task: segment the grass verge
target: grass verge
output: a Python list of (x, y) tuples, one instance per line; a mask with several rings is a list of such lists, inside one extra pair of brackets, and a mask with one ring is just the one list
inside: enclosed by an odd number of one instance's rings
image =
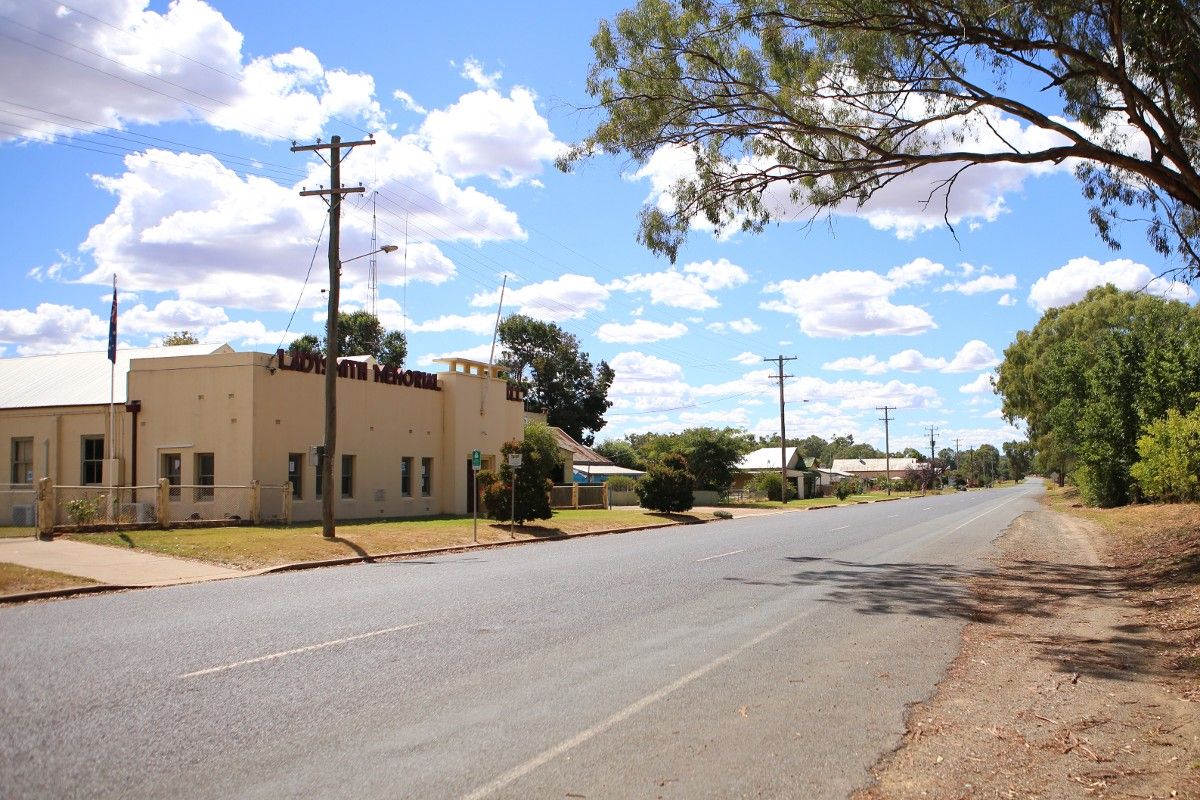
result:
[(94, 585), (98, 582), (84, 578), (31, 568), (9, 563), (0, 563), (0, 594), (15, 594), (66, 588), (70, 587)]
[[(338, 522), (336, 539), (323, 539), (319, 522), (293, 525), (181, 530), (155, 530), (69, 535), (70, 539), (199, 560), (244, 569), (254, 569), (300, 562), (317, 561), (454, 547), (473, 544), (472, 518), (444, 517)], [(591, 532), (708, 521), (714, 518), (710, 513), (661, 514), (639, 510), (568, 510), (555, 512), (553, 518), (515, 526), (512, 539), (531, 540)], [(478, 521), (478, 541), (483, 544), (510, 541), (509, 525), (482, 519)]]

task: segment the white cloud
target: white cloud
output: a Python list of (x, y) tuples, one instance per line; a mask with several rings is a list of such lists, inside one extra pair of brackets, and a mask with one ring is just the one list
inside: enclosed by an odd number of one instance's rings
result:
[(974, 394), (978, 394), (993, 391), (992, 378), (992, 373), (985, 372), (980, 374), (971, 382), (960, 387), (959, 391), (963, 393)]
[(993, 367), (999, 364), (1000, 360), (992, 348), (980, 340), (971, 340), (966, 343), (956, 354), (950, 363), (944, 366), (941, 371), (947, 373), (957, 373), (974, 371)]
[(887, 278), (897, 286), (902, 286), (925, 283), (930, 278), (936, 275), (943, 274), (946, 270), (945, 266), (924, 257), (920, 257), (903, 265), (890, 269), (887, 274)]
[(880, 374), (889, 370), (889, 366), (886, 362), (880, 361), (874, 354), (863, 357), (844, 357), (822, 364), (822, 369), (833, 371), (857, 371), (866, 374)]
[(496, 315), (483, 313), (469, 315), (447, 314), (422, 322), (413, 322), (408, 325), (408, 329), (415, 332), (464, 332), (479, 335), (490, 335), (493, 331)]
[(1012, 295), (1005, 293), (998, 299), (997, 304), (1003, 307), (1009, 307), (1017, 305), (1017, 300)]
[(945, 283), (940, 290), (944, 292), (953, 291), (966, 295), (971, 295), (986, 292), (1016, 289), (1017, 281), (1015, 274), (1002, 276), (990, 274), (985, 274), (968, 281)]
[(600, 326), (596, 332), (596, 336), (602, 341), (610, 343), (648, 343), (677, 338), (687, 333), (688, 329), (686, 325), (678, 322), (667, 324), (653, 322), (639, 319), (632, 323), (624, 325), (616, 323), (607, 323)]
[(732, 361), (745, 365), (750, 365), (759, 363), (762, 361), (761, 357), (754, 353), (747, 351), (745, 351), (730, 359)]
[[(590, 276), (567, 274), (556, 279), (508, 290), (505, 295), (505, 303), (517, 307), (520, 313), (543, 320), (556, 321), (581, 318), (590, 312), (602, 309), (610, 294), (609, 290)], [(471, 298), (470, 305), (474, 307), (495, 307), (499, 300), (500, 289), (479, 293)]]
[(1118, 259), (1102, 263), (1087, 257), (1073, 259), (1034, 282), (1030, 290), (1028, 302), (1041, 313), (1052, 307), (1067, 305), (1078, 301), (1092, 288), (1111, 283), (1119, 289), (1130, 291), (1140, 291), (1166, 298), (1190, 301), (1196, 297), (1195, 293), (1187, 284), (1156, 277), (1150, 269), (1144, 265), (1127, 259)]
[(896, 305), (889, 300), (898, 287), (896, 283), (872, 271), (835, 270), (800, 280), (785, 280), (765, 285), (764, 292), (778, 294), (781, 298), (760, 303), (760, 308), (793, 315), (804, 333), (814, 337), (844, 337), (862, 335), (913, 335), (926, 332), (937, 327), (929, 313), (915, 305)]
[(478, 59), (468, 58), (464, 60), (460, 75), (471, 82), (481, 89), (494, 89), (502, 76), (501, 72), (487, 73), (483, 65)]
[(673, 268), (659, 272), (632, 275), (612, 282), (609, 288), (626, 292), (647, 292), (652, 303), (698, 311), (719, 307), (720, 303), (711, 293), (745, 284), (750, 278), (743, 268), (723, 258), (714, 262), (710, 260), (686, 264), (681, 270)]
[(544, 164), (562, 154), (567, 147), (551, 133), (547, 120), (536, 109), (534, 92), (520, 86), (512, 88), (507, 98), (491, 87), (465, 94), (449, 107), (428, 112), (419, 134), (442, 170), (459, 180), (484, 174), (504, 186), (515, 186), (532, 179), (541, 172)]
[(759, 331), (763, 328), (747, 316), (737, 320), (732, 320), (728, 322), (713, 322), (706, 326), (708, 329), (718, 333), (725, 333), (730, 330), (743, 335), (748, 335)]
[(491, 342), (486, 342), (472, 347), (467, 347), (440, 353), (426, 353), (412, 360), (413, 365), (428, 368), (437, 366), (436, 359), (449, 358), (458, 358), (480, 362), (487, 363), (491, 350)]
[(17, 345), (17, 352), (21, 355), (30, 355), (43, 353), (97, 350), (106, 347), (108, 331), (108, 318), (102, 318), (89, 310), (58, 304), (40, 303), (34, 311), (23, 309), (0, 310), (0, 342)]
[(45, 139), (103, 127), (123, 128), (130, 123), (152, 124), (178, 120), (203, 120), (218, 128), (267, 139), (312, 138), (333, 115), (375, 128), (383, 123), (371, 76), (324, 68), (314, 54), (301, 48), (242, 62), (243, 37), (218, 11), (201, 0), (176, 0), (161, 13), (149, 9), (147, 0), (96, 0), (85, 13), (51, 3), (5, 3), (5, 14), (17, 24), (7, 27), (11, 37), (0, 51), (0, 93), (4, 98), (0, 121), (9, 132), (0, 133), (0, 141), (15, 138)]
[(427, 109), (415, 101), (413, 97), (408, 92), (398, 89), (393, 91), (393, 98), (401, 103), (404, 108), (417, 114), (424, 115), (428, 113)]

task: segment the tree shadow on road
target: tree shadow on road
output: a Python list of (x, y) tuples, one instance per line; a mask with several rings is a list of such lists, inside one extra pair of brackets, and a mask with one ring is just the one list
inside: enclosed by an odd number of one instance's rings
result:
[(914, 562), (869, 563), (801, 556), (786, 559), (803, 567), (783, 581), (764, 581), (729, 578), (750, 585), (824, 587), (827, 591), (817, 600), (846, 606), (863, 615), (904, 615), (942, 619), (959, 619), (989, 627), (987, 635), (1017, 637), (1036, 646), (1041, 656), (1063, 672), (1118, 678), (1149, 671), (1161, 643), (1140, 625), (1120, 625), (1105, 629), (1103, 638), (1063, 635), (1023, 636), (1020, 621), (1051, 618), (1058, 616), (1067, 600), (1091, 599), (1107, 602), (1127, 589), (1110, 567), (1022, 559), (1010, 561), (1000, 568), (966, 568), (952, 565)]

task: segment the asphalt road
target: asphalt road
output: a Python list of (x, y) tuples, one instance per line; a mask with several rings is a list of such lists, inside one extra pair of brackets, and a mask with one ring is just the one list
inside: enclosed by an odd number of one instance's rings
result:
[(867, 781), (869, 766), (900, 739), (905, 704), (927, 697), (956, 653), (967, 611), (960, 579), (983, 568), (992, 541), (1016, 516), (1035, 507), (1038, 485), (742, 519), (703, 525), (31, 604), (0, 610), (0, 795), (7, 797), (273, 797), (555, 798), (842, 797)]

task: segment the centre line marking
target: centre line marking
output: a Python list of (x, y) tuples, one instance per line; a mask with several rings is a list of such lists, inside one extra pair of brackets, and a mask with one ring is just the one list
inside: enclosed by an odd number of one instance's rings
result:
[(930, 510), (934, 507), (926, 507), (922, 509), (920, 510)]
[(886, 518), (895, 518), (899, 516), (900, 515), (890, 515)]
[(216, 673), (248, 665), (296, 654), (312, 651), (339, 644), (409, 629), (428, 624), (424, 622), (419, 622), (370, 632), (276, 653), (183, 674), (178, 676), (181, 679), (194, 677)]
[(645, 696), (581, 732), (546, 749), (524, 762), (501, 774), (489, 782), (462, 796), (461, 800), (480, 800), (504, 789), (511, 784), (551, 761), (610, 729), (732, 660), (783, 631), (814, 611), (810, 608), (764, 632), (676, 680)]
[(740, 549), (739, 550), (731, 551), (726, 553), (718, 554), (698, 559), (693, 563), (699, 563), (705, 561), (719, 558), (745, 552), (745, 549)]
[(845, 525), (835, 528), (831, 529), (831, 532), (846, 529), (852, 526), (848, 525)]

